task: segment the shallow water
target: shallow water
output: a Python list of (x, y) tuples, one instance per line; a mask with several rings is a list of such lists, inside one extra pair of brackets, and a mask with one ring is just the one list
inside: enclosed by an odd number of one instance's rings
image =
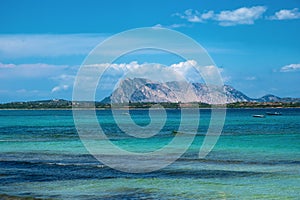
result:
[[(222, 134), (213, 150), (203, 159), (198, 159), (198, 154), (205, 135), (210, 118), (210, 110), (200, 109), (200, 125), (193, 143), (185, 154), (174, 163), (158, 171), (138, 174), (122, 172), (109, 168), (90, 155), (80, 140), (74, 125), (72, 111), (54, 110), (0, 111), (0, 194), (5, 194), (24, 197), (32, 197), (58, 199), (298, 199), (300, 188), (300, 109), (228, 109), (225, 123)], [(180, 120), (180, 110), (167, 110), (167, 121), (161, 131), (155, 136), (145, 139), (134, 138), (125, 134), (116, 124), (109, 110), (96, 111), (100, 123), (109, 139), (115, 144), (126, 150), (136, 152), (150, 152), (160, 148), (169, 143), (175, 135), (174, 131), (178, 129)], [(150, 123), (149, 113), (145, 110), (131, 110), (130, 115), (137, 124), (144, 126)], [(253, 114), (263, 114), (270, 111), (279, 111), (284, 115), (278, 116), (268, 116), (264, 118), (252, 118)], [(185, 141), (186, 134), (178, 135)], [(122, 162), (126, 162), (128, 158), (122, 158)]]

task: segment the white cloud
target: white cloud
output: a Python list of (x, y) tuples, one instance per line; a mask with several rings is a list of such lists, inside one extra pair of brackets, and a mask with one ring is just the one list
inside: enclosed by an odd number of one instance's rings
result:
[[(101, 77), (103, 81), (107, 80), (112, 82), (116, 82), (118, 80), (111, 81), (111, 78), (120, 79), (121, 77), (125, 78), (126, 77), (133, 78), (137, 77), (142, 78), (144, 78), (157, 81), (166, 81), (183, 80), (184, 71), (187, 66), (186, 67), (182, 67), (180, 70), (172, 65), (170, 66), (166, 66), (161, 64), (155, 63), (147, 63), (139, 64), (138, 62), (134, 61), (135, 62), (116, 64), (110, 64), (106, 63), (100, 64), (96, 64), (92, 65), (94, 67), (96, 67), (92, 70), (97, 70), (100, 68), (107, 68), (104, 75)], [(91, 67), (91, 66), (90, 64), (89, 67)]]
[(3, 79), (20, 78), (40, 78), (54, 76), (62, 73), (71, 69), (73, 68), (67, 65), (54, 65), (42, 63), (26, 64), (8, 64), (0, 63), (0, 69), (1, 73), (0, 74), (0, 78)]
[(93, 70), (90, 73), (95, 74), (94, 70), (98, 70), (106, 68), (105, 74), (101, 77), (101, 81), (99, 84), (100, 88), (107, 88), (113, 89), (117, 82), (125, 78), (145, 78), (150, 80), (163, 82), (174, 81), (202, 82), (204, 79), (210, 83), (213, 83), (214, 80), (220, 80), (220, 74), (223, 70), (213, 65), (205, 66), (199, 66), (196, 61), (192, 60), (188, 60), (188, 61), (176, 63), (168, 66), (156, 63), (146, 63), (140, 64), (136, 62), (116, 64), (109, 64), (105, 63), (101, 64), (87, 65), (90, 67), (95, 67), (89, 69)]
[(73, 82), (75, 78), (75, 75), (66, 74), (62, 74), (54, 77), (52, 77), (53, 80), (60, 81), (72, 81)]
[(230, 10), (221, 11), (220, 13), (215, 16), (215, 20), (218, 21), (221, 26), (232, 26), (240, 24), (254, 24), (254, 21), (260, 18), (261, 18), (262, 14), (266, 11), (267, 8), (263, 6), (255, 6), (253, 7), (244, 7), (234, 10), (230, 11)]
[(273, 16), (269, 17), (270, 20), (284, 20), (299, 19), (300, 17), (300, 13), (298, 9), (299, 8), (295, 8), (291, 10), (283, 9), (275, 13)]
[(214, 11), (209, 11), (207, 12), (206, 12), (202, 14), (201, 15), (201, 19), (203, 20), (212, 19), (214, 16)]
[(61, 91), (65, 91), (72, 87), (74, 83), (75, 79), (76, 76), (72, 74), (63, 74), (50, 78), (53, 80), (59, 84), (60, 85), (58, 85), (53, 88), (52, 88), (51, 92), (53, 93)]
[(167, 28), (171, 29), (176, 28), (187, 27), (187, 25), (182, 23), (180, 24), (175, 24), (167, 25), (157, 24), (154, 26), (152, 27), (155, 28)]
[(185, 19), (190, 22), (202, 22), (202, 20), (200, 16), (200, 14), (197, 10), (189, 9), (187, 10), (185, 10), (183, 14), (179, 13), (175, 13), (174, 16), (177, 16), (181, 18), (181, 19)]
[(178, 13), (174, 14), (174, 15), (186, 20), (189, 22), (200, 22), (202, 23), (208, 21), (206, 20), (211, 20), (219, 22), (219, 25), (224, 26), (232, 26), (240, 24), (254, 24), (254, 21), (262, 17), (263, 13), (268, 9), (264, 6), (255, 6), (251, 7), (242, 7), (235, 10), (225, 10), (218, 13), (216, 13), (213, 11), (209, 11), (201, 13), (199, 11), (190, 9), (186, 10), (183, 14)]
[(0, 58), (4, 58), (35, 57), (43, 56), (50, 57), (62, 56), (79, 55), (84, 55), (88, 53), (100, 42), (107, 38), (106, 36), (95, 34), (39, 34), (14, 34), (10, 35), (0, 35)]
[(62, 85), (54, 87), (51, 91), (52, 93), (61, 91), (66, 90), (70, 89), (69, 88), (69, 86), (67, 85)]
[[(175, 64), (171, 65), (170, 68), (183, 76), (184, 76), (190, 79), (194, 77), (194, 79), (195, 79), (200, 76), (199, 72), (202, 74), (200, 75), (206, 76), (206, 77), (215, 75), (217, 69), (220, 73), (220, 69), (213, 65), (203, 66), (199, 66), (196, 61), (192, 60), (188, 60), (188, 61)], [(191, 80), (196, 82), (197, 80)]]
[(280, 72), (289, 72), (300, 71), (300, 64), (291, 64), (289, 65), (288, 65), (281, 67)]
[[(69, 89), (73, 85), (76, 71), (77, 71), (78, 67), (74, 66), (62, 65), (54, 65), (42, 63), (26, 64), (6, 64), (0, 63), (0, 79), (3, 81), (7, 81), (16, 80), (16, 84), (21, 86), (23, 81), (31, 82), (32, 86), (35, 86), (35, 82), (43, 82), (40, 84), (47, 83), (46, 89), (52, 93)], [(58, 85), (51, 89), (49, 88), (48, 84), (53, 85)], [(17, 90), (18, 94), (24, 90)], [(37, 87), (41, 87), (38, 84)]]
[(17, 65), (11, 64), (6, 64), (0, 63), (0, 69), (10, 69), (15, 67)]
[(174, 15), (172, 16), (177, 16), (188, 21), (188, 22), (199, 23), (201, 22), (202, 24), (206, 20), (214, 18), (214, 11), (209, 11), (202, 13), (199, 12), (199, 11), (191, 9), (185, 10), (183, 14), (179, 13), (172, 14)]

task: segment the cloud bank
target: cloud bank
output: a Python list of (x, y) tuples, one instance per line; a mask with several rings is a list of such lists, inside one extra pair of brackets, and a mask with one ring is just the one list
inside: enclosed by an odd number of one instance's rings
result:
[(254, 24), (254, 21), (262, 17), (262, 15), (267, 9), (266, 7), (262, 6), (256, 6), (252, 7), (248, 7), (250, 8), (244, 7), (235, 10), (229, 11), (231, 10), (222, 11), (218, 14), (215, 16), (215, 20), (218, 21), (219, 21), (219, 25), (224, 26), (232, 26), (240, 24)]
[[(218, 12), (212, 10), (203, 12), (199, 12), (198, 10), (188, 9), (181, 13), (176, 13), (171, 16), (176, 16), (187, 21), (191, 23), (204, 23), (210, 21), (216, 22), (221, 26), (232, 26), (245, 24), (249, 25), (254, 24), (256, 20), (263, 18), (264, 14), (267, 10), (267, 6), (254, 6), (250, 7), (243, 7), (233, 10), (225, 10)], [(277, 11), (274, 15), (264, 18), (270, 20), (287, 20), (300, 19), (300, 13), (298, 7), (293, 9), (284, 9)], [(181, 26), (175, 27), (173, 28), (183, 27), (182, 23)]]
[(70, 69), (70, 66), (66, 65), (55, 65), (42, 63), (24, 64), (8, 64), (0, 63), (0, 77), (1, 79), (22, 78), (42, 78), (54, 76), (65, 73), (66, 72)]
[(162, 64), (156, 63), (146, 63), (140, 64), (136, 61), (128, 63), (114, 64), (104, 63), (100, 64), (86, 65), (89, 67), (93, 67), (93, 70), (98, 70), (101, 68), (106, 68), (105, 74), (101, 77), (103, 81), (101, 84), (106, 84), (105, 81), (116, 82), (111, 80), (112, 78), (116, 79), (127, 78), (144, 78), (156, 81), (164, 82), (173, 81), (178, 81), (199, 82), (203, 81), (202, 76), (208, 77), (215, 75), (223, 70), (213, 65), (207, 66), (199, 66), (196, 61), (192, 60), (188, 60), (186, 61), (173, 64), (166, 66)]
[[(42, 63), (24, 64), (8, 64), (0, 63), (0, 83), (3, 84), (10, 81), (15, 82), (14, 87), (25, 87), (25, 82), (28, 88), (19, 89), (15, 92), (20, 93), (20, 91), (25, 91), (38, 91), (32, 88), (40, 87), (44, 88), (44, 91), (48, 90), (52, 93), (69, 90), (73, 85), (75, 77), (75, 74), (79, 66), (58, 65), (54, 65)], [(40, 82), (37, 86), (36, 82)]]
[(273, 16), (269, 17), (270, 20), (285, 20), (300, 19), (300, 13), (298, 8), (295, 8), (290, 10), (284, 9), (283, 9), (275, 13)]
[(224, 26), (232, 26), (240, 24), (254, 24), (254, 21), (262, 17), (263, 13), (268, 9), (264, 6), (255, 6), (251, 7), (243, 7), (233, 10), (225, 10), (218, 13), (214, 13), (216, 12), (211, 10), (206, 12), (200, 13), (199, 11), (190, 9), (186, 10), (183, 14), (179, 13), (174, 14), (174, 16), (177, 16), (188, 21), (189, 22), (203, 23), (209, 20), (216, 21), (219, 25)]
[(281, 66), (280, 72), (291, 72), (300, 71), (300, 64), (288, 64), (290, 65), (286, 65), (282, 67)]

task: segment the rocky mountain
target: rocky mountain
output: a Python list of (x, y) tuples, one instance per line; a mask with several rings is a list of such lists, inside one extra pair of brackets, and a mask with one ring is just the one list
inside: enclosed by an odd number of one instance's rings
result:
[(132, 102), (130, 103), (143, 102), (175, 102), (173, 103), (181, 102), (185, 103), (190, 102), (198, 102), (210, 104), (219, 104), (239, 102), (290, 102), (295, 101), (295, 99), (289, 98), (282, 98), (272, 95), (268, 95), (261, 97), (263, 98), (255, 99), (251, 98), (239, 91), (228, 85), (225, 85), (221, 87), (213, 86), (209, 86), (205, 84), (201, 83), (190, 83), (174, 81), (168, 82), (159, 82), (141, 78), (132, 78), (134, 79), (127, 78), (120, 82), (118, 88), (108, 97), (101, 102), (106, 103), (125, 103)]

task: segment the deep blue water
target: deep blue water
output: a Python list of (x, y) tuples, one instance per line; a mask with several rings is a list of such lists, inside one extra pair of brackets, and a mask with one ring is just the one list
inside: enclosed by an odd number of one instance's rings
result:
[[(212, 112), (208, 109), (200, 109), (200, 124), (194, 141), (185, 154), (174, 163), (163, 169), (149, 173), (142, 173), (138, 174), (121, 172), (107, 166), (95, 159), (86, 149), (80, 139), (74, 125), (72, 111), (66, 110), (0, 110), (0, 194), (5, 194), (26, 197), (33, 197), (59, 199), (299, 199), (300, 192), (300, 109), (228, 109), (222, 134), (213, 150), (203, 159), (198, 159), (198, 153), (206, 133)], [(150, 138), (136, 138), (129, 136), (117, 126), (110, 110), (98, 110), (97, 114), (101, 126), (108, 137), (113, 143), (124, 149), (135, 152), (150, 152), (163, 147), (171, 141), (179, 127), (180, 119), (180, 110), (167, 110), (167, 121), (159, 133)], [(151, 121), (148, 110), (130, 110), (130, 116), (139, 126), (147, 126)], [(266, 116), (266, 118), (253, 118), (252, 115), (280, 111), (282, 116)], [(184, 133), (180, 136), (184, 142), (186, 137)], [(190, 127), (184, 127), (186, 131)]]

